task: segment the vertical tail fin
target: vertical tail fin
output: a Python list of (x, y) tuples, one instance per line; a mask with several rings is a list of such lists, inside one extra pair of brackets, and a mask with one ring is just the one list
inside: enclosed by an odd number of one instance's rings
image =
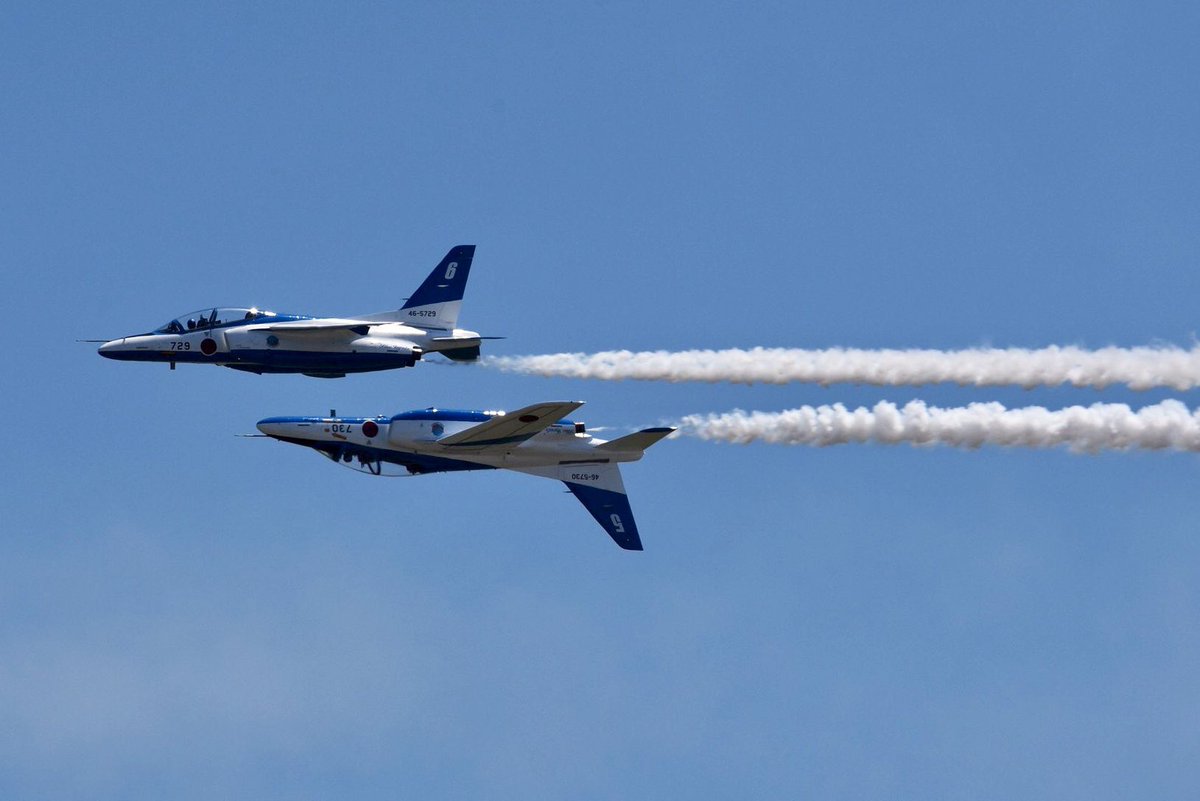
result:
[(366, 316), (362, 319), (398, 321), (424, 328), (453, 330), (456, 326), (475, 250), (475, 245), (460, 245), (451, 249), (398, 311)]
[(583, 464), (562, 471), (560, 477), (565, 485), (616, 543), (623, 549), (641, 551), (643, 547), (617, 464)]
[(622, 548), (628, 550), (643, 550), (638, 530), (624, 486), (618, 464), (604, 461), (570, 463), (543, 467), (511, 468), (519, 472), (562, 481), (570, 492), (577, 498), (611, 538)]

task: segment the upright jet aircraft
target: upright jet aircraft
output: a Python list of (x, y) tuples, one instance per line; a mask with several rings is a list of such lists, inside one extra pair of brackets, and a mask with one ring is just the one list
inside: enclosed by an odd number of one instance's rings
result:
[(582, 406), (583, 402), (549, 402), (532, 405), (512, 412), (427, 409), (405, 412), (389, 417), (291, 417), (270, 417), (257, 422), (263, 435), (314, 449), (332, 460), (373, 475), (398, 475), (501, 468), (562, 481), (622, 549), (642, 551), (642, 544), (620, 474), (618, 463), (639, 460), (646, 449), (670, 434), (674, 428), (648, 428), (608, 442), (588, 435), (583, 424), (562, 418)]
[(280, 314), (255, 308), (211, 308), (176, 317), (154, 331), (107, 341), (98, 349), (101, 355), (115, 360), (168, 362), (173, 370), (176, 363), (209, 363), (254, 373), (302, 373), (313, 377), (333, 378), (354, 372), (367, 372), (413, 366), (425, 353), (436, 352), (453, 360), (472, 361), (480, 356), (481, 335), (456, 327), (475, 248), (474, 244), (453, 247), (400, 309), (346, 318), (323, 318), (292, 314)]

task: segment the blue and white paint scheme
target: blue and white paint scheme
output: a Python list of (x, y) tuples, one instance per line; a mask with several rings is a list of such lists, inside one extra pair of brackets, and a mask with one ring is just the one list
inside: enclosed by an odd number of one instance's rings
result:
[(368, 372), (413, 366), (425, 354), (435, 352), (457, 361), (473, 361), (480, 356), (481, 335), (456, 327), (476, 246), (462, 245), (453, 247), (400, 309), (346, 318), (322, 318), (305, 315), (280, 314), (255, 308), (208, 308), (180, 316), (150, 332), (107, 341), (98, 349), (101, 355), (115, 360), (168, 362), (173, 370), (176, 363), (215, 364), (252, 373), (301, 373), (316, 377), (341, 377), (349, 373)]
[(642, 550), (642, 544), (621, 477), (619, 463), (640, 460), (645, 450), (676, 430), (668, 427), (645, 429), (608, 442), (588, 435), (584, 425), (564, 418), (582, 406), (583, 402), (542, 402), (512, 412), (429, 409), (399, 413), (390, 417), (269, 417), (258, 422), (259, 432), (275, 439), (312, 448), (333, 461), (373, 475), (415, 475), (441, 472), (490, 469), (506, 469), (563, 482), (621, 549)]

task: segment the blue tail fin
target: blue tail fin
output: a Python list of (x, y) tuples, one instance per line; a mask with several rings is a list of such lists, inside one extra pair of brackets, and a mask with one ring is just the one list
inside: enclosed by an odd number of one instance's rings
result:
[[(623, 491), (616, 491), (595, 486), (564, 480), (565, 485), (616, 543), (623, 549), (641, 551), (643, 548), (627, 495)], [(597, 465), (581, 465), (577, 468), (581, 473), (597, 469)], [(603, 472), (618, 470), (616, 465), (605, 465), (599, 469)]]
[(452, 248), (401, 308), (399, 315), (404, 322), (427, 328), (453, 329), (456, 325), (475, 250), (475, 245), (461, 245)]
[(564, 462), (554, 465), (539, 467), (512, 467), (515, 471), (562, 481), (570, 492), (575, 496), (612, 539), (623, 549), (634, 551), (643, 550), (638, 530), (624, 486), (618, 464), (605, 457), (596, 461)]

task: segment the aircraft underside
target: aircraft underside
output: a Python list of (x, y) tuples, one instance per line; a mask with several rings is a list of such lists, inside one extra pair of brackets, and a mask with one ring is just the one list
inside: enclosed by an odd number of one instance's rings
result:
[(387, 475), (384, 465), (397, 465), (412, 475), (443, 472), (497, 469), (490, 465), (417, 453), (409, 453), (348, 443), (333, 442), (316, 444), (309, 440), (284, 437), (275, 437), (280, 440), (313, 448), (332, 460), (357, 470), (375, 475)]
[(301, 373), (318, 376), (340, 376), (345, 374), (388, 370), (415, 366), (421, 354), (400, 353), (262, 350), (218, 352), (210, 356), (192, 351), (169, 352), (143, 351), (121, 353), (111, 357), (121, 360), (166, 362), (192, 364), (216, 364), (238, 370), (260, 374), (267, 373)]
[(232, 351), (227, 354), (222, 354), (224, 366), (257, 373), (280, 373), (341, 374), (387, 370), (414, 366), (420, 355), (407, 353), (347, 353), (312, 351), (307, 352), (289, 351)]
[(565, 417), (584, 404), (579, 401), (550, 401), (533, 404), (510, 412), (429, 408), (373, 417), (339, 417), (331, 410), (329, 417), (283, 416), (261, 419), (256, 426), (264, 436), (313, 449), (334, 462), (373, 475), (412, 475), (443, 472), (503, 469), (561, 482), (604, 530), (624, 550), (642, 550), (641, 541), (620, 472), (620, 463), (639, 460), (646, 449), (675, 431), (669, 427), (647, 428), (607, 442), (588, 435), (583, 424)]

